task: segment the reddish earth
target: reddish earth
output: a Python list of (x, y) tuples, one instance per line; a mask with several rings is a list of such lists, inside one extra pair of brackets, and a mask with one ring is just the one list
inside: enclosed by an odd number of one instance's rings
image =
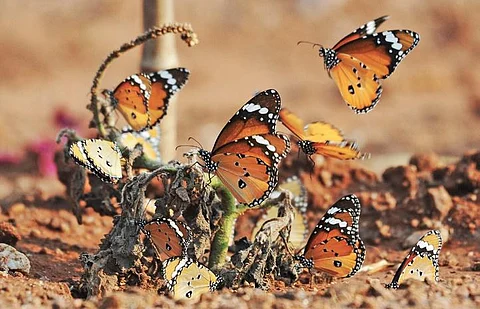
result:
[[(179, 44), (180, 64), (192, 70), (192, 78), (179, 99), (179, 141), (193, 136), (210, 146), (224, 121), (257, 90), (275, 87), (282, 95), (283, 103), (308, 121), (325, 120), (343, 129), (347, 137), (357, 140), (364, 151), (373, 153), (371, 160), (353, 164), (335, 161), (318, 162), (313, 172), (305, 160), (294, 153), (285, 161), (281, 177), (298, 173), (309, 192), (309, 227), (313, 227), (326, 208), (343, 194), (356, 193), (362, 201), (361, 234), (367, 246), (366, 266), (384, 259), (396, 265), (372, 274), (360, 273), (348, 279), (309, 285), (307, 273), (291, 287), (280, 281), (270, 281), (270, 289), (264, 291), (246, 286), (233, 290), (226, 289), (203, 296), (198, 308), (296, 307), (327, 308), (357, 307), (376, 308), (416, 307), (421, 308), (478, 308), (480, 304), (480, 154), (468, 149), (480, 149), (480, 94), (476, 86), (480, 80), (477, 57), (480, 44), (477, 22), (480, 8), (477, 2), (423, 1), (386, 2), (379, 6), (367, 0), (276, 3), (211, 2), (208, 7), (188, 1), (179, 2), (176, 9), (178, 20), (191, 22), (200, 39), (200, 45), (191, 49)], [(100, 216), (90, 208), (83, 209), (83, 225), (78, 225), (65, 196), (64, 189), (49, 165), (51, 143), (61, 124), (77, 128), (84, 137), (90, 114), (85, 108), (93, 74), (108, 53), (141, 32), (141, 5), (134, 3), (52, 2), (46, 4), (31, 0), (20, 7), (14, 2), (2, 3), (0, 13), (0, 32), (4, 41), (0, 59), (5, 76), (0, 89), (2, 108), (0, 131), (0, 242), (8, 242), (27, 255), (31, 263), (30, 274), (12, 271), (0, 274), (0, 307), (65, 308), (182, 307), (171, 299), (157, 293), (157, 287), (148, 290), (132, 287), (109, 293), (104, 297), (85, 300), (75, 287), (83, 272), (79, 257), (82, 252), (94, 253), (103, 237), (112, 228), (112, 217)], [(330, 45), (363, 22), (388, 13), (392, 17), (381, 29), (408, 28), (421, 33), (422, 41), (384, 84), (384, 93), (378, 107), (366, 116), (356, 116), (345, 107), (332, 81), (327, 77), (316, 51), (294, 45), (299, 40), (311, 40)], [(394, 291), (384, 289), (383, 284), (389, 282), (408, 249), (404, 242), (413, 233), (434, 228), (440, 229), (447, 240), (440, 256), (440, 280), (438, 284), (409, 282), (405, 288)], [(136, 50), (117, 61), (107, 72), (103, 87), (111, 88), (138, 69), (140, 50)], [(246, 216), (237, 235), (248, 235), (253, 224)], [(65, 120), (61, 115), (76, 115)]]

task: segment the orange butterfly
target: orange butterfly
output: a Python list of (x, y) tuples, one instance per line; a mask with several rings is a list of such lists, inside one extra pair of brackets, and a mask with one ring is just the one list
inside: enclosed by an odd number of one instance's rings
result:
[[(419, 34), (409, 30), (392, 30), (376, 33), (376, 28), (390, 17), (384, 16), (367, 23), (342, 39), (332, 48), (325, 48), (319, 44), (313, 44), (320, 46), (319, 55), (324, 58), (324, 65), (329, 75), (334, 81), (339, 89), (342, 96), (347, 105), (357, 113), (368, 113), (378, 102), (383, 91), (379, 80), (388, 78), (394, 71), (403, 58), (417, 46), (420, 40)], [(299, 43), (310, 43), (301, 40)]]
[(157, 253), (159, 259), (163, 261), (169, 258), (179, 256), (186, 255), (186, 250), (191, 240), (190, 228), (182, 222), (166, 218), (158, 218), (147, 222), (143, 221), (139, 223), (140, 227), (143, 232), (152, 243)]
[(364, 244), (359, 235), (359, 221), (361, 206), (360, 202), (354, 194), (350, 194), (343, 197), (330, 207), (316, 226), (309, 239), (302, 255), (296, 255), (295, 258), (299, 261), (301, 266), (309, 269), (313, 269), (325, 272), (332, 276), (339, 277), (349, 277), (354, 275), (361, 267), (364, 261), (366, 250)]
[(150, 129), (158, 123), (166, 114), (170, 98), (185, 85), (189, 76), (189, 71), (184, 68), (176, 68), (147, 74), (141, 73), (130, 76), (117, 86), (112, 95), (114, 105), (120, 112), (134, 131), (142, 131)]
[(264, 201), (276, 187), (278, 182), (278, 165), (281, 159), (287, 156), (290, 149), (289, 137), (275, 132), (281, 104), (280, 96), (276, 90), (271, 89), (259, 93), (244, 105), (228, 122), (218, 136), (211, 152), (203, 149), (199, 150), (198, 155), (205, 163), (205, 167), (208, 172), (216, 175), (235, 197), (239, 203), (246, 204), (250, 207), (258, 205)]
[(392, 288), (397, 289), (401, 283), (408, 279), (413, 279), (422, 281), (428, 278), (438, 283), (439, 277), (439, 262), (438, 262), (440, 251), (442, 247), (442, 239), (439, 230), (431, 230), (424, 235), (411, 250), (398, 269), (393, 278), (391, 283), (386, 285), (387, 288)]
[(370, 153), (362, 153), (358, 150), (358, 146), (356, 142), (345, 140), (341, 131), (330, 124), (322, 122), (317, 122), (311, 123), (304, 127), (303, 121), (297, 116), (287, 109), (283, 108), (280, 112), (280, 120), (296, 137), (300, 139), (297, 143), (301, 150), (309, 157), (315, 154), (320, 154), (326, 157), (331, 157), (343, 160), (356, 159), (365, 159), (370, 157)]

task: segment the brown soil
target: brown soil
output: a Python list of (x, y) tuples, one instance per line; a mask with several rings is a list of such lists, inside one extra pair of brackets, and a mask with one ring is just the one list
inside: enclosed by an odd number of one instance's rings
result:
[[(365, 1), (303, 1), (279, 3), (214, 2), (207, 8), (203, 5), (185, 1), (177, 6), (178, 20), (191, 22), (202, 42), (192, 50), (179, 45), (181, 64), (191, 70), (192, 78), (180, 97), (179, 141), (193, 135), (205, 145), (210, 145), (225, 120), (256, 91), (275, 86), (282, 95), (283, 102), (308, 121), (325, 120), (343, 129), (347, 136), (358, 141), (362, 149), (373, 154), (372, 160), (354, 164), (335, 161), (318, 162), (312, 173), (309, 164), (295, 153), (284, 163), (283, 176), (299, 174), (309, 192), (309, 224), (312, 229), (327, 207), (344, 193), (356, 193), (362, 201), (361, 234), (367, 246), (366, 265), (385, 259), (398, 265), (408, 250), (405, 240), (416, 232), (438, 227), (448, 239), (440, 256), (440, 283), (409, 282), (405, 288), (395, 291), (385, 290), (383, 284), (391, 280), (396, 266), (373, 274), (359, 273), (352, 278), (310, 285), (306, 274), (291, 287), (279, 281), (271, 281), (269, 290), (264, 291), (246, 286), (234, 291), (225, 289), (203, 296), (197, 308), (301, 307), (322, 308), (352, 307), (381, 308), (414, 307), (423, 308), (478, 308), (480, 304), (480, 154), (466, 150), (479, 147), (480, 94), (476, 86), (480, 80), (478, 73), (479, 29), (476, 25), (480, 8), (477, 2), (419, 1), (389, 2), (379, 6)], [(16, 272), (0, 273), (0, 307), (112, 308), (162, 306), (168, 308), (182, 306), (153, 290), (130, 287), (98, 299), (84, 300), (73, 288), (83, 272), (79, 258), (82, 252), (95, 252), (102, 238), (112, 227), (112, 217), (101, 217), (90, 208), (83, 209), (83, 225), (78, 225), (64, 194), (64, 188), (55, 177), (41, 177), (33, 151), (36, 141), (52, 140), (59, 129), (52, 120), (60, 108), (67, 114), (77, 116), (79, 128), (85, 128), (90, 116), (85, 107), (92, 77), (99, 64), (110, 51), (141, 33), (141, 7), (138, 3), (48, 2), (31, 1), (20, 7), (14, 2), (3, 3), (0, 12), (0, 32), (4, 41), (0, 61), (5, 76), (0, 87), (1, 114), (0, 141), (3, 163), (8, 153), (13, 163), (0, 165), (0, 242), (8, 242), (27, 255), (31, 263), (30, 274)], [(346, 108), (315, 51), (294, 45), (301, 38), (330, 45), (366, 20), (390, 13), (391, 19), (381, 29), (410, 28), (423, 35), (420, 44), (384, 85), (384, 94), (378, 107), (366, 116), (356, 116)], [(124, 56), (107, 71), (103, 87), (113, 87), (124, 77), (137, 71), (140, 55), (138, 50)], [(429, 154), (412, 157), (408, 165), (409, 153), (436, 152), (440, 157)], [(243, 224), (237, 235), (248, 235), (251, 225)]]

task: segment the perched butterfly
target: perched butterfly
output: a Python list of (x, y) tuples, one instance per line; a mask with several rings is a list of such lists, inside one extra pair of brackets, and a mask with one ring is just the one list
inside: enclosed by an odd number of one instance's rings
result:
[(160, 151), (159, 147), (160, 137), (160, 128), (158, 125), (147, 131), (136, 132), (131, 130), (131, 128), (129, 127), (124, 128), (120, 136), (119, 141), (121, 144), (131, 151), (134, 149), (137, 144), (142, 144), (143, 152), (145, 156), (152, 160), (160, 161)]
[[(296, 176), (292, 176), (278, 186), (278, 189), (290, 191), (293, 195), (293, 202), (295, 217), (294, 221), (292, 224), (289, 241), (296, 248), (301, 248), (304, 243), (308, 231), (306, 219), (306, 214), (308, 202), (308, 198), (306, 190), (299, 178)], [(265, 222), (270, 219), (278, 217), (278, 209), (275, 207), (270, 207), (265, 214), (256, 224), (252, 234), (252, 239), (254, 239), (257, 233)], [(274, 190), (269, 198), (274, 198), (278, 197), (281, 191)]]
[(391, 283), (386, 285), (387, 288), (392, 288), (397, 289), (402, 283), (408, 279), (413, 279), (422, 281), (428, 278), (438, 283), (439, 277), (439, 264), (438, 260), (440, 251), (442, 247), (442, 239), (439, 230), (431, 230), (424, 235), (411, 250), (402, 263), (396, 272)]
[(208, 172), (216, 175), (235, 197), (239, 203), (247, 204), (251, 207), (258, 205), (266, 199), (277, 185), (278, 181), (278, 165), (281, 159), (287, 156), (290, 149), (289, 140), (287, 136), (275, 132), (276, 124), (281, 106), (280, 96), (276, 90), (271, 89), (259, 93), (244, 105), (228, 122), (218, 136), (211, 152), (203, 149), (198, 150), (199, 157), (205, 162), (205, 167)]
[(120, 179), (122, 178), (122, 172), (121, 163), (122, 155), (116, 143), (100, 139), (89, 139), (76, 142), (71, 145), (69, 151), (70, 156), (80, 165), (88, 169), (99, 178), (106, 182), (116, 183)]
[(189, 76), (189, 71), (184, 68), (177, 68), (151, 73), (141, 73), (129, 76), (115, 88), (112, 94), (113, 104), (120, 112), (134, 131), (141, 131), (150, 129), (158, 123), (166, 114), (170, 98), (185, 85)]
[(187, 257), (173, 257), (163, 262), (163, 274), (166, 281), (167, 288), (172, 292), (174, 300), (187, 299), (196, 300), (204, 293), (215, 290), (221, 281), (221, 277), (217, 277), (213, 272), (203, 265)]
[[(319, 44), (313, 44), (320, 46), (319, 55), (324, 58), (324, 64), (325, 68), (338, 87), (344, 100), (355, 113), (368, 113), (378, 102), (383, 91), (379, 80), (388, 78), (394, 71), (403, 58), (417, 46), (420, 40), (419, 34), (409, 30), (392, 30), (376, 33), (377, 27), (389, 18), (384, 16), (367, 23), (342, 39), (332, 48), (325, 48)], [(306, 43), (310, 42), (300, 41)]]
[(309, 239), (305, 248), (303, 255), (297, 255), (296, 259), (300, 261), (301, 266), (323, 272), (335, 277), (349, 277), (354, 275), (361, 267), (364, 261), (366, 250), (364, 244), (359, 235), (359, 220), (361, 208), (360, 200), (353, 194), (343, 197), (330, 207), (316, 226)]
[(301, 150), (309, 157), (315, 154), (320, 154), (326, 157), (331, 157), (343, 160), (356, 159), (365, 159), (370, 157), (370, 154), (358, 152), (358, 147), (356, 142), (345, 140), (341, 131), (330, 124), (322, 122), (309, 123), (306, 127), (300, 118), (287, 109), (283, 108), (280, 112), (280, 120), (299, 140), (297, 143)]
[(166, 218), (157, 218), (147, 222), (141, 222), (140, 226), (143, 232), (152, 243), (157, 253), (159, 259), (162, 261), (172, 257), (181, 256), (186, 254), (186, 250), (191, 240), (190, 228), (182, 222)]

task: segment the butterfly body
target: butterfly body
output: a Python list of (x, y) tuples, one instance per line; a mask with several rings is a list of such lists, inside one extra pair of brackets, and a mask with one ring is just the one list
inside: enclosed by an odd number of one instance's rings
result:
[(242, 107), (229, 121), (218, 136), (212, 151), (201, 149), (197, 153), (204, 162), (204, 167), (206, 171), (217, 176), (240, 203), (246, 204), (251, 207), (258, 205), (266, 199), (278, 183), (278, 165), (281, 159), (287, 156), (290, 149), (289, 140), (287, 136), (275, 132), (276, 123), (280, 109), (280, 97), (275, 90), (271, 89), (259, 93)]
[(422, 281), (428, 278), (437, 283), (439, 279), (439, 264), (438, 260), (441, 248), (442, 248), (442, 239), (439, 230), (431, 230), (424, 235), (411, 250), (398, 269), (393, 278), (391, 283), (386, 285), (387, 288), (397, 289), (402, 283), (408, 279), (413, 279)]
[(303, 255), (296, 255), (296, 259), (300, 262), (300, 266), (318, 271), (324, 272), (332, 276), (339, 277), (352, 277), (361, 267), (365, 258), (365, 254), (366, 250), (364, 244), (359, 235), (359, 220), (361, 207), (360, 202), (356, 196), (352, 194), (343, 197), (328, 209), (326, 213), (319, 222), (312, 233), (305, 248)]
[(116, 143), (105, 140), (97, 139), (89, 139), (76, 142), (71, 145), (69, 149), (69, 153), (76, 163), (88, 169), (92, 172), (99, 178), (106, 182), (116, 183), (122, 176), (121, 161), (122, 155)]
[(372, 110), (379, 101), (382, 93), (382, 87), (379, 80), (388, 78), (395, 70), (401, 61), (418, 45), (420, 38), (419, 34), (409, 30), (392, 30), (376, 33), (377, 27), (389, 18), (387, 16), (383, 16), (365, 24), (342, 39), (332, 48), (326, 48), (320, 45), (319, 56), (324, 58), (324, 67), (339, 89), (344, 100), (355, 113), (366, 113)]
[(326, 157), (331, 157), (342, 160), (365, 159), (369, 157), (369, 153), (361, 153), (358, 149), (357, 143), (344, 139), (342, 132), (337, 128), (330, 124), (323, 122), (314, 122), (305, 126), (303, 120), (292, 112), (285, 108), (280, 111), (280, 121), (300, 140), (296, 143), (302, 151), (309, 157), (316, 154), (320, 154)]
[(214, 291), (222, 280), (206, 267), (190, 258), (183, 256), (185, 257), (173, 257), (163, 262), (163, 273), (167, 287), (172, 294), (175, 300), (184, 299), (197, 300), (202, 294), (210, 291)]
[(142, 131), (150, 129), (160, 122), (160, 121), (166, 114), (170, 98), (184, 86), (188, 79), (189, 75), (189, 71), (183, 67), (150, 73), (141, 73), (132, 75), (128, 77), (116, 87), (111, 96), (114, 107), (117, 108), (134, 131)]

